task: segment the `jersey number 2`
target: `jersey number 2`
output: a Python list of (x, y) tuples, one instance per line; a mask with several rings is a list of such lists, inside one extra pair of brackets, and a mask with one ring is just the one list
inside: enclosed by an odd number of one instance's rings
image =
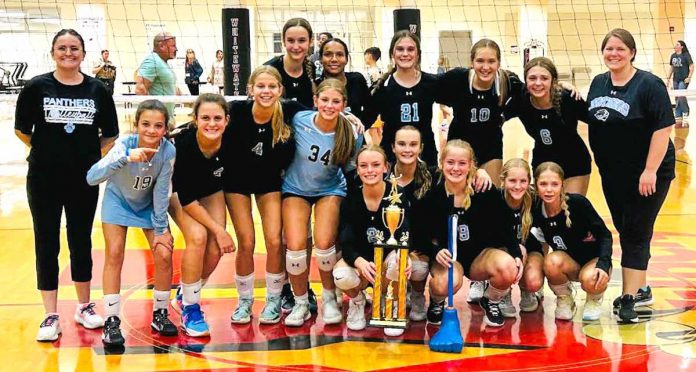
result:
[(315, 162), (319, 159), (324, 165), (328, 165), (330, 161), (330, 156), (331, 150), (327, 150), (321, 157), (322, 158), (318, 158), (320, 150), (321, 150), (319, 146), (315, 145), (313, 145), (309, 148), (312, 152), (308, 157), (309, 160)]

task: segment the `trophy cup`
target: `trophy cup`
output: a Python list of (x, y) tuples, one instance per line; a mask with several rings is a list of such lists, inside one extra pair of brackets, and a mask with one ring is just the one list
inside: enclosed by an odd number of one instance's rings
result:
[[(384, 199), (390, 202), (389, 206), (382, 209), (382, 221), (389, 231), (390, 236), (385, 245), (382, 241), (377, 241), (374, 248), (374, 260), (376, 271), (372, 309), (372, 316), (369, 322), (370, 326), (389, 328), (407, 328), (406, 302), (407, 279), (405, 273), (408, 257), (408, 233), (403, 233), (400, 239), (396, 240), (396, 231), (402, 226), (405, 216), (405, 210), (400, 206), (401, 201), (397, 186), (398, 177), (392, 175), (389, 180), (391, 184), (391, 190), (389, 196)], [(396, 249), (399, 258), (398, 279), (385, 282), (384, 263), (384, 249)], [(383, 284), (387, 285), (383, 307), (382, 300)]]

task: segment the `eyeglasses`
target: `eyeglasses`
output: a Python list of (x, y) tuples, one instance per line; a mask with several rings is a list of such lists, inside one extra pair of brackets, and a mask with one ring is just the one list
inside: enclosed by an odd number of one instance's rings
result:
[(71, 47), (65, 46), (59, 46), (53, 49), (56, 51), (65, 54), (71, 54), (76, 53), (78, 54), (82, 52), (82, 48), (75, 46)]

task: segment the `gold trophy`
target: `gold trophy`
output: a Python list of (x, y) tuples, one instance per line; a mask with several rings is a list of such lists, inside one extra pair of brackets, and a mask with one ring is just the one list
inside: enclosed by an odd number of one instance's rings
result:
[[(408, 257), (408, 232), (404, 232), (397, 241), (396, 232), (403, 223), (405, 216), (405, 210), (401, 206), (401, 195), (398, 191), (398, 178), (392, 175), (389, 179), (391, 186), (390, 195), (384, 199), (390, 202), (389, 206), (382, 209), (382, 221), (389, 231), (390, 236), (386, 244), (379, 240), (374, 246), (374, 260), (376, 271), (372, 309), (372, 316), (369, 322), (370, 326), (389, 328), (407, 328), (406, 305), (406, 299), (407, 279), (405, 273)], [(396, 249), (399, 257), (398, 279), (385, 282), (384, 263), (384, 249)], [(384, 307), (382, 310), (382, 300), (383, 284), (387, 285)]]

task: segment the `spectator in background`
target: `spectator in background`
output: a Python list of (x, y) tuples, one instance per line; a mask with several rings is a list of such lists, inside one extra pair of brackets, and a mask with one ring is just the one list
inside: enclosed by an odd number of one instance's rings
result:
[[(176, 76), (173, 70), (167, 63), (167, 61), (176, 57), (177, 48), (176, 43), (176, 39), (170, 32), (161, 32), (154, 37), (153, 42), (153, 51), (144, 59), (139, 68), (136, 80), (136, 94), (141, 95), (163, 96), (170, 95), (180, 95), (181, 93), (176, 84)], [(170, 114), (170, 118), (174, 117), (174, 103), (167, 103), (165, 104)]]
[(186, 53), (185, 66), (185, 83), (187, 84), (190, 94), (196, 96), (199, 94), (199, 79), (203, 72), (203, 69), (198, 61), (195, 56), (195, 52), (191, 49), (187, 49)]
[(218, 87), (219, 91), (218, 94), (224, 94), (224, 64), (223, 59), (224, 55), (222, 50), (216, 50), (216, 59), (211, 68), (208, 78), (208, 83), (214, 87)]
[(316, 42), (314, 49), (314, 53), (309, 57), (310, 61), (315, 67), (315, 76), (322, 76), (323, 70), (323, 66), (321, 62), (321, 57), (320, 53), (321, 45), (327, 40), (333, 38), (332, 34), (328, 32), (322, 32), (317, 35)]
[(109, 59), (109, 51), (105, 49), (101, 51), (101, 57), (95, 64), (92, 71), (97, 79), (101, 81), (106, 86), (108, 91), (111, 96), (114, 92), (114, 85), (116, 74), (116, 68)]
[(367, 82), (370, 87), (376, 82), (378, 81), (382, 74), (382, 71), (377, 64), (381, 57), (381, 50), (377, 47), (370, 47), (365, 50), (364, 55), (364, 59), (366, 67), (366, 78)]
[(448, 59), (445, 55), (441, 55), (438, 59), (437, 75), (438, 74), (443, 74), (449, 70), (449, 63)]
[[(694, 70), (694, 64), (687, 47), (684, 41), (678, 40), (674, 48), (675, 52), (670, 56), (670, 70), (668, 80), (672, 79), (672, 84), (667, 84), (674, 89), (686, 89), (690, 83)], [(674, 139), (675, 150), (679, 151), (684, 149), (689, 130), (688, 123), (689, 105), (686, 97), (675, 97), (676, 104), (675, 115), (676, 122), (675, 129), (675, 141)]]

